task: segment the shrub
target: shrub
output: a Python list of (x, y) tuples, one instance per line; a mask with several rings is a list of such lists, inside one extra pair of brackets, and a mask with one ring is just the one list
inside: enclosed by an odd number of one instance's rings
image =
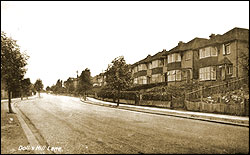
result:
[(171, 94), (167, 94), (153, 93), (144, 93), (142, 96), (142, 100), (147, 100), (162, 101), (171, 101), (172, 97), (171, 98)]
[(120, 99), (133, 100), (137, 99), (136, 98), (136, 92), (132, 91), (122, 91), (120, 95)]

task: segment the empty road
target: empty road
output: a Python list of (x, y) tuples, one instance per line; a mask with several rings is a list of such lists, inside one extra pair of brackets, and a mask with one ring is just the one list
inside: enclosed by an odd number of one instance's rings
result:
[(197, 153), (202, 154), (207, 153), (220, 154), (249, 153), (249, 128), (215, 123), (188, 119), (137, 112), (119, 109), (88, 104), (80, 101), (79, 98), (63, 96), (58, 96), (45, 94), (41, 94), (42, 98), (35, 98), (18, 102), (17, 106), (28, 118), (36, 128), (36, 134), (40, 134), (50, 147), (62, 147), (62, 152), (54, 152), (57, 153), (73, 153), (77, 154), (94, 153), (108, 154), (133, 153), (161, 153), (168, 154)]

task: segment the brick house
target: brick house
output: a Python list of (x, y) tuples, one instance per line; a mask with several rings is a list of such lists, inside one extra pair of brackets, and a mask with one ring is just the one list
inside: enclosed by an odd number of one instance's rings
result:
[(165, 57), (166, 55), (166, 65), (167, 69), (166, 76), (166, 80), (168, 81), (168, 85), (170, 85), (174, 84), (174, 85), (183, 83), (184, 82), (190, 82), (197, 77), (195, 75), (197, 69), (194, 67), (195, 63), (193, 63), (197, 60), (195, 59), (196, 53), (196, 49), (200, 46), (207, 42), (207, 39), (201, 38), (194, 38), (194, 39), (190, 41), (187, 43), (180, 41), (177, 46), (172, 49), (164, 54)]
[(197, 37), (186, 43), (180, 41), (177, 46), (168, 51), (164, 50), (155, 54), (153, 57), (149, 55), (145, 58), (131, 65), (132, 71), (133, 82), (135, 85), (140, 84), (146, 84), (155, 83), (166, 82), (170, 85), (174, 85), (183, 83), (188, 82), (197, 81), (201, 82), (210, 83), (216, 81), (222, 81), (227, 80), (233, 78), (239, 78), (244, 76), (244, 74), (249, 72), (244, 71), (242, 64), (242, 55), (249, 55), (249, 29), (235, 28), (221, 35), (220, 34), (216, 35), (212, 34), (209, 39), (201, 38), (197, 38)]
[(164, 82), (165, 80), (165, 78), (164, 73), (166, 69), (164, 67), (165, 58), (163, 55), (166, 51), (167, 50), (163, 50), (162, 52), (157, 53), (154, 55), (153, 56), (149, 55), (145, 58), (142, 60), (137, 62), (132, 65), (131, 64), (131, 69), (133, 80), (133, 84), (137, 85), (138, 84), (146, 84)]
[(199, 68), (198, 75), (200, 81), (223, 81), (234, 78), (239, 78), (244, 76), (244, 71), (241, 63), (241, 57), (242, 53), (247, 53), (249, 57), (249, 42), (248, 38), (249, 34), (249, 29), (235, 28), (227, 32), (222, 35), (213, 35), (215, 34), (210, 35), (210, 38), (207, 43), (206, 43), (197, 50), (197, 54), (198, 58), (196, 57), (195, 63), (195, 67)]

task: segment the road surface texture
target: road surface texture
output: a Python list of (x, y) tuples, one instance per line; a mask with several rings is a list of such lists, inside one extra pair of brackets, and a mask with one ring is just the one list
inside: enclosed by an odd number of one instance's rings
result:
[(62, 147), (62, 152), (54, 151), (54, 153), (68, 153), (83, 154), (87, 153), (116, 154), (124, 153), (128, 154), (135, 153), (154, 153), (173, 154), (194, 153), (205, 154), (209, 153), (216, 154), (222, 154), (249, 153), (249, 128), (245, 127), (236, 126), (202, 121), (175, 117), (150, 114), (94, 105), (81, 102), (79, 98), (71, 97), (42, 94), (42, 98), (35, 98), (19, 102), (15, 105), (23, 114), (27, 116), (26, 121), (29, 120), (34, 127), (33, 131), (36, 135), (39, 134), (41, 138), (40, 143), (52, 147)]

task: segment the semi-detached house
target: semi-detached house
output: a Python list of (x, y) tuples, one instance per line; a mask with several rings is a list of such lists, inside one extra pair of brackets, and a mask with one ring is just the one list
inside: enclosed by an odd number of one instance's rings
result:
[(158, 53), (153, 56), (148, 55), (146, 58), (131, 65), (132, 76), (133, 78), (133, 82), (135, 85), (140, 84), (145, 84), (166, 82), (169, 85), (173, 85), (189, 82), (196, 81), (208, 83), (215, 81), (221, 81), (233, 78), (238, 78), (243, 77), (246, 72), (243, 68), (242, 63), (242, 55), (247, 54), (249, 57), (249, 29), (235, 28), (227, 32), (222, 35), (218, 35), (212, 34), (209, 39), (203, 38), (195, 38), (190, 41), (186, 43), (180, 41), (177, 46), (172, 49), (168, 51), (164, 50)]

